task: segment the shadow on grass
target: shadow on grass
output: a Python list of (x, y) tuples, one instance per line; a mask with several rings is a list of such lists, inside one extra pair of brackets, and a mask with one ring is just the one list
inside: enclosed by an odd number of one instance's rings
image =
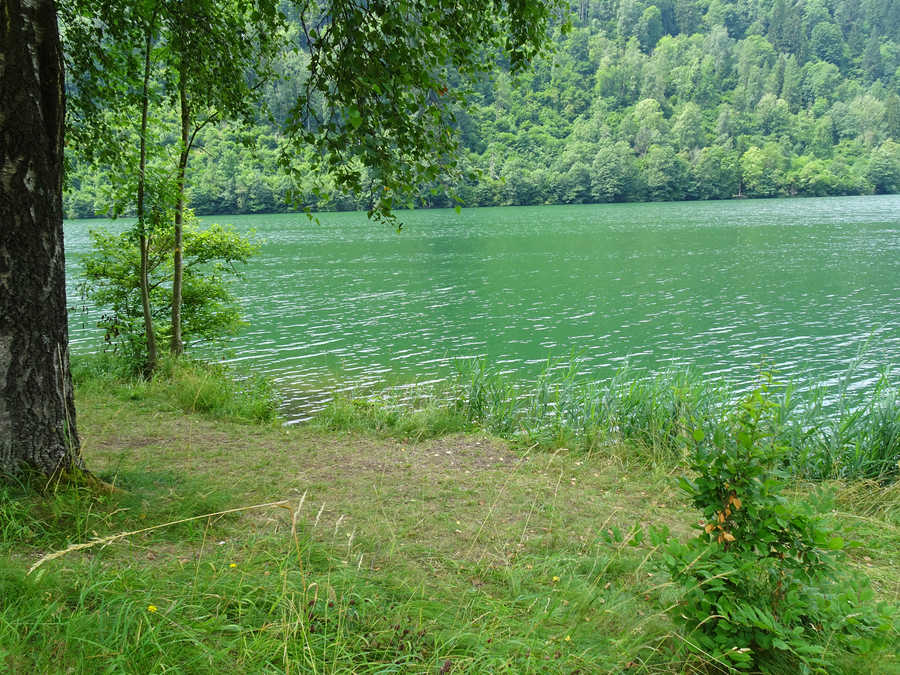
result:
[[(20, 553), (31, 550), (57, 549), (123, 531), (137, 530), (153, 525), (225, 510), (230, 504), (230, 496), (219, 490), (214, 490), (189, 477), (163, 471), (133, 471), (100, 475), (102, 479), (116, 486), (120, 490), (111, 494), (99, 494), (88, 487), (71, 485), (59, 487), (48, 492), (33, 484), (17, 481), (0, 483), (0, 551)], [(195, 535), (205, 527), (205, 520), (199, 519), (156, 530), (153, 537), (174, 540)]]

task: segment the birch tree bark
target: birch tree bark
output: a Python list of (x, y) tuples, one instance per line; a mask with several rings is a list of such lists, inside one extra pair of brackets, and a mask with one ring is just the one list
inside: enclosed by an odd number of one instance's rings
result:
[(69, 358), (62, 219), (62, 173), (65, 101), (62, 57), (55, 5), (52, 0), (0, 0), (0, 474), (17, 474), (29, 469), (50, 477), (82, 465), (76, 426)]

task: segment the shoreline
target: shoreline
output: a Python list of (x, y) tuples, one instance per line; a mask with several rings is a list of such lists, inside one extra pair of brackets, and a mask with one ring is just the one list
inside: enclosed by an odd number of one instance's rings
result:
[[(77, 492), (59, 493), (48, 506), (39, 497), (8, 493), (0, 501), (8, 516), (1, 541), (8, 558), (0, 569), (3, 594), (19, 601), (0, 609), (0, 643), (11, 672), (59, 672), (89, 668), (96, 658), (115, 658), (124, 672), (147, 672), (178, 666), (193, 669), (357, 672), (389, 667), (412, 673), (435, 673), (450, 661), (453, 672), (619, 672), (635, 661), (657, 672), (681, 672), (691, 661), (678, 651), (680, 630), (664, 611), (678, 598), (647, 541), (633, 542), (633, 525), (665, 524), (679, 537), (691, 536), (697, 516), (675, 484), (673, 471), (632, 443), (609, 443), (588, 452), (560, 448), (550, 451), (509, 443), (478, 430), (462, 433), (448, 430), (416, 441), (415, 429), (329, 430), (320, 425), (285, 428), (216, 418), (212, 412), (187, 413), (172, 392), (126, 385), (84, 386), (76, 394), (87, 464), (127, 492), (100, 498)], [(810, 498), (861, 545), (846, 552), (850, 567), (870, 579), (878, 599), (900, 605), (900, 495), (898, 483), (828, 482), (794, 484), (788, 496)], [(38, 555), (77, 542), (202, 514), (287, 499), (290, 508), (274, 507), (176, 525), (65, 556), (42, 567), (38, 578), (23, 575)], [(827, 655), (844, 672), (864, 672), (872, 658), (831, 649)], [(885, 672), (900, 672), (890, 649), (877, 657)]]

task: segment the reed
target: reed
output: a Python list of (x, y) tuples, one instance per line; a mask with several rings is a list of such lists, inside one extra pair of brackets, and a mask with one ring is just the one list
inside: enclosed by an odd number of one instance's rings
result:
[[(338, 398), (318, 414), (318, 423), (330, 429), (374, 430), (380, 433), (421, 438), (476, 428), (526, 446), (535, 445), (550, 449), (562, 447), (589, 453), (605, 446), (624, 442), (636, 450), (637, 457), (659, 466), (679, 466), (696, 430), (712, 435), (735, 405), (735, 390), (727, 383), (713, 382), (692, 370), (669, 370), (647, 376), (626, 365), (607, 381), (592, 381), (579, 376), (578, 360), (562, 363), (550, 361), (534, 383), (524, 384), (505, 376), (483, 361), (460, 361), (451, 380), (400, 395), (388, 392), (362, 400)], [(774, 434), (790, 451), (787, 469), (798, 477), (818, 479), (893, 479), (900, 471), (900, 386), (887, 369), (869, 391), (858, 391), (850, 387), (854, 366), (833, 386), (820, 385), (801, 395), (792, 384), (772, 385), (772, 395), (778, 406)]]

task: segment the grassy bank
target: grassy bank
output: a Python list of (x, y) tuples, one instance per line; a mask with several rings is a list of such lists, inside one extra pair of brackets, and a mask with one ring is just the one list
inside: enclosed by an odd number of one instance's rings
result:
[[(387, 404), (339, 402), (315, 425), (286, 429), (234, 406), (195, 406), (205, 388), (222, 389), (195, 372), (143, 383), (82, 374), (78, 391), (79, 422), (88, 466), (124, 491), (103, 497), (71, 488), (44, 495), (13, 484), (0, 492), (0, 662), (11, 672), (121, 672), (486, 673), (715, 672), (717, 663), (682, 648), (693, 638), (672, 617), (682, 594), (660, 563), (661, 547), (637, 536), (635, 526), (666, 525), (678, 538), (690, 537), (699, 516), (675, 485), (676, 471), (654, 444), (626, 434), (620, 424), (601, 435), (566, 436), (551, 424), (503, 426), (501, 385), (488, 380), (455, 406), (422, 403), (412, 412)], [(794, 486), (791, 498), (806, 497), (857, 546), (846, 549), (847, 565), (870, 580), (877, 600), (900, 605), (900, 494), (897, 483), (822, 481)], [(873, 657), (885, 673), (900, 671), (891, 649), (864, 657), (843, 651), (822, 636), (834, 672), (871, 673)], [(127, 531), (135, 534), (67, 553), (25, 574), (44, 554)], [(548, 410), (559, 409), (565, 389), (547, 388)], [(474, 428), (478, 425), (515, 437), (514, 445)], [(787, 658), (774, 672), (797, 672), (796, 663)]]
[[(535, 384), (524, 387), (482, 362), (462, 364), (453, 379), (441, 385), (406, 389), (394, 394), (336, 399), (318, 416), (317, 423), (329, 430), (349, 429), (425, 437), (480, 428), (523, 447), (560, 448), (591, 454), (610, 445), (629, 446), (654, 466), (674, 467), (683, 464), (694, 431), (698, 429), (712, 437), (737, 406), (739, 398), (727, 385), (691, 371), (669, 371), (646, 377), (625, 367), (609, 380), (595, 381), (578, 377), (578, 363), (549, 364)], [(890, 480), (900, 474), (900, 382), (886, 370), (874, 387), (865, 391), (852, 391), (853, 365), (839, 382), (800, 393), (791, 383), (780, 383), (767, 373), (760, 373), (759, 382), (766, 382), (771, 403), (777, 408), (772, 432), (789, 451), (785, 467), (795, 476), (807, 479), (863, 479)]]
[(221, 364), (183, 359), (178, 361), (163, 359), (160, 363), (156, 375), (149, 379), (137, 376), (133, 365), (108, 353), (79, 356), (73, 360), (72, 373), (76, 388), (84, 396), (106, 392), (119, 400), (130, 401), (145, 407), (203, 415), (207, 418), (252, 423), (271, 423), (277, 419), (278, 396), (270, 381), (260, 375), (236, 372)]

